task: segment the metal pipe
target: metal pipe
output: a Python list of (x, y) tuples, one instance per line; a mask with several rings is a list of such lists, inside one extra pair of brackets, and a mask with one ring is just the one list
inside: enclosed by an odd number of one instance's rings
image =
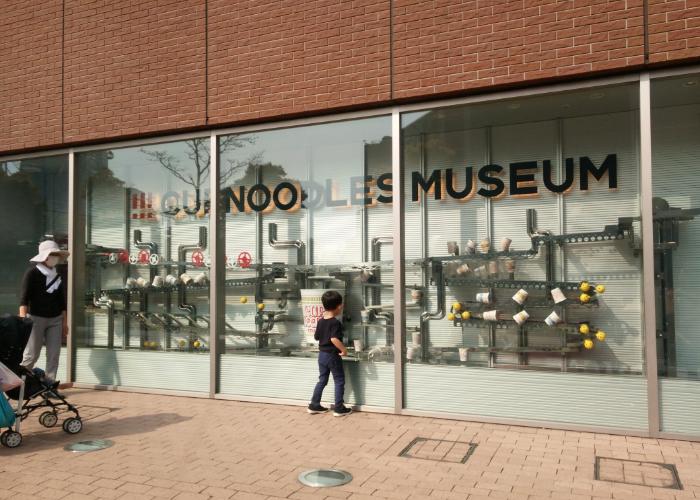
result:
[(142, 231), (139, 229), (134, 229), (134, 244), (136, 248), (149, 250), (150, 253), (157, 253), (157, 249), (158, 247), (156, 243), (152, 242), (146, 242), (142, 241)]
[(268, 238), (270, 247), (277, 249), (284, 248), (297, 248), (297, 265), (305, 265), (305, 243), (301, 240), (287, 240), (281, 241), (277, 239), (277, 223), (270, 223), (268, 226)]
[(111, 349), (114, 347), (114, 301), (105, 296), (102, 296), (98, 299), (96, 293), (93, 297), (93, 305), (101, 309), (105, 309), (107, 312), (108, 325), (107, 328), (107, 347)]
[[(381, 245), (393, 245), (393, 237), (383, 236), (385, 237), (376, 237), (371, 240), (371, 262), (377, 262), (381, 260)], [(371, 299), (372, 305), (377, 305), (381, 303), (381, 291), (379, 288), (371, 289)], [(374, 273), (374, 278), (377, 282), (381, 282), (380, 274), (380, 270), (378, 267)]]
[(434, 261), (432, 264), (432, 274), (437, 290), (437, 311), (433, 313), (425, 310), (421, 315), (421, 323), (430, 320), (439, 320), (445, 318), (445, 313), (446, 293), (442, 262), (438, 261)]

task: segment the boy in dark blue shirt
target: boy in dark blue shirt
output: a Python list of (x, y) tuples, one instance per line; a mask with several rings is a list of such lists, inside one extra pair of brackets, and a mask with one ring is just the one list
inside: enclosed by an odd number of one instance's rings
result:
[(318, 361), (320, 377), (307, 410), (310, 414), (324, 413), (329, 410), (321, 405), (322, 393), (328, 382), (330, 373), (332, 373), (335, 386), (335, 404), (333, 410), (334, 416), (345, 416), (353, 411), (349, 408), (345, 407), (343, 398), (344, 394), (345, 378), (343, 369), (342, 356), (347, 356), (347, 350), (342, 341), (343, 335), (341, 322), (343, 306), (343, 298), (337, 291), (329, 290), (322, 295), (321, 300), (325, 310), (322, 318), (318, 321), (315, 334), (315, 340), (319, 341), (319, 354)]

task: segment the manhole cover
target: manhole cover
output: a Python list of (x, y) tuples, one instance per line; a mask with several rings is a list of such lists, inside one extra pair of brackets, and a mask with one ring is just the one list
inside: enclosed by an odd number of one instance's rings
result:
[(660, 488), (683, 490), (677, 470), (674, 464), (637, 461), (596, 456), (594, 465), (595, 479), (604, 481)]
[(82, 441), (66, 445), (63, 450), (74, 452), (89, 452), (101, 450), (113, 446), (114, 442), (110, 440), (91, 440), (87, 441)]
[(400, 457), (421, 459), (441, 462), (462, 463), (466, 463), (475, 451), (477, 444), (469, 442), (449, 441), (445, 440), (417, 437), (410, 442), (399, 454)]
[(303, 472), (298, 476), (298, 480), (304, 485), (316, 488), (340, 486), (349, 483), (352, 479), (352, 475), (349, 473), (341, 470), (333, 469), (315, 469)]

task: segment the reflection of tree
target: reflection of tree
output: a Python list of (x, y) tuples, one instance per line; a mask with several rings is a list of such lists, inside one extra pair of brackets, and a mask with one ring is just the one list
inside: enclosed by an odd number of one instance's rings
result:
[[(184, 183), (194, 188), (196, 199), (195, 210), (200, 209), (201, 190), (209, 178), (211, 161), (210, 138), (195, 138), (185, 141), (187, 151), (186, 155), (189, 161), (185, 164), (180, 164), (180, 157), (163, 150), (154, 150), (150, 148), (142, 148), (141, 151), (153, 161), (158, 163), (171, 174)], [(219, 156), (223, 157), (228, 152), (254, 144), (256, 138), (252, 136), (228, 135), (219, 138)], [(227, 164), (220, 167), (220, 184), (224, 185), (238, 172), (245, 167), (255, 162), (260, 154), (254, 154), (251, 158), (244, 160), (233, 158), (227, 158)]]
[(101, 185), (117, 187), (123, 187), (126, 183), (115, 176), (113, 171), (109, 167), (109, 161), (114, 158), (114, 153), (108, 149), (103, 151), (97, 151), (82, 153), (76, 156), (81, 177), (92, 180), (99, 179)]

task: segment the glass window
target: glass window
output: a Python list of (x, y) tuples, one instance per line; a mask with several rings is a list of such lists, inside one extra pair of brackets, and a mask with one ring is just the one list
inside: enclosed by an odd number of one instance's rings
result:
[(170, 143), (76, 154), (79, 183), (79, 214), (85, 227), (82, 275), (78, 297), (84, 297), (84, 307), (76, 322), (76, 380), (98, 384), (152, 387), (207, 392), (209, 385), (208, 363), (209, 357), (209, 250), (209, 137)]
[[(425, 287), (425, 299), (419, 306), (407, 308), (406, 399), (408, 408), (488, 414), (495, 416), (583, 422), (588, 410), (576, 415), (575, 384), (595, 384), (613, 398), (615, 382), (596, 381), (587, 374), (634, 375), (633, 413), (623, 425), (646, 426), (641, 310), (641, 260), (639, 254), (638, 90), (634, 84), (402, 114), (402, 137), (405, 174), (407, 286)], [(545, 387), (551, 394), (539, 409), (518, 399), (534, 396)], [(571, 403), (573, 412), (562, 412), (562, 405)]]
[[(349, 378), (346, 401), (391, 407), (393, 400), (393, 325), (391, 243), (391, 123), (388, 117), (366, 119), (220, 137), (219, 142), (226, 249), (226, 329), (222, 333), (224, 349), (221, 364), (221, 391), (226, 393), (309, 400), (315, 381), (318, 342), (313, 338), (317, 320), (323, 313), (321, 295), (331, 288), (344, 295), (345, 307), (343, 317), (344, 341), (351, 351), (345, 363)], [(332, 389), (327, 389), (326, 397), (332, 397)]]
[(660, 378), (661, 422), (662, 430), (700, 434), (700, 332), (696, 322), (697, 293), (700, 280), (700, 179), (697, 174), (700, 163), (700, 75), (695, 75), (652, 81), (652, 136), (654, 233), (658, 371)]
[[(29, 260), (37, 254), (38, 243), (48, 239), (56, 241), (62, 248), (67, 249), (68, 243), (68, 156), (61, 155), (0, 162), (0, 205), (6, 215), (3, 224), (3, 237), (0, 243), (0, 314), (18, 314), (20, 289), (23, 276), (30, 265)], [(57, 376), (61, 380), (67, 380), (66, 348), (61, 348)], [(65, 285), (67, 283), (67, 262), (62, 262), (56, 267)], [(46, 351), (42, 349), (41, 355), (35, 366), (46, 369)], [(66, 345), (66, 338), (61, 343)]]

